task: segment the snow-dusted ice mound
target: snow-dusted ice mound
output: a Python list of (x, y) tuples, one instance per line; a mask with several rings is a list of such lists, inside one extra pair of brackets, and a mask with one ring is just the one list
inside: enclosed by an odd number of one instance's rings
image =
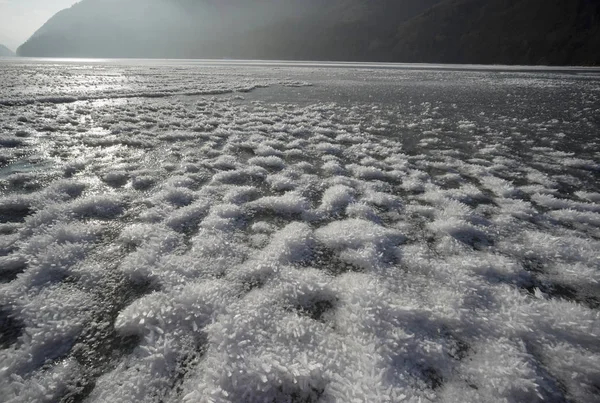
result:
[(0, 401), (6, 402), (476, 402), (600, 402), (600, 142), (600, 77), (593, 74), (455, 71), (198, 64), (14, 63), (0, 64)]

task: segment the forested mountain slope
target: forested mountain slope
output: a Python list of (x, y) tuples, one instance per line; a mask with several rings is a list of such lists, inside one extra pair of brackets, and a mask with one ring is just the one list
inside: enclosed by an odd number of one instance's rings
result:
[(593, 0), (450, 0), (442, 3), (423, 14), (402, 24), (392, 42), (388, 56), (390, 60), (449, 63), (516, 64), (582, 65), (600, 64), (600, 2)]

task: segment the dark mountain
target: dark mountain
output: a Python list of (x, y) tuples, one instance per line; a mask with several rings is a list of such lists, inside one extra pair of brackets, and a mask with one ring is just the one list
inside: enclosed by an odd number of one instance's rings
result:
[(598, 64), (600, 60), (599, 1), (595, 0), (85, 0), (55, 15), (17, 50), (22, 56), (83, 57), (145, 57), (346, 60), (420, 62), (530, 64)]
[(15, 53), (4, 45), (0, 44), (0, 57), (11, 57), (15, 56)]
[(441, 0), (163, 0), (84, 0), (56, 14), (17, 50), (23, 56), (87, 57), (156, 57), (314, 59), (366, 60), (375, 58), (381, 38), (393, 37), (398, 24), (423, 12)]
[(421, 62), (453, 63), (503, 64), (600, 65), (600, 1), (596, 0), (450, 0), (439, 4), (423, 14), (402, 24), (393, 40), (387, 43), (390, 49), (388, 59)]

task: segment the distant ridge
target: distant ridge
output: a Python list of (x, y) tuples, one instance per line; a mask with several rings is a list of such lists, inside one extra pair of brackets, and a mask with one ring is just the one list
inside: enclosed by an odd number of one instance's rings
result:
[(390, 45), (390, 59), (425, 62), (449, 63), (510, 64), (533, 65), (600, 65), (600, 0), (450, 0), (439, 4), (427, 12), (402, 24)]
[(380, 58), (382, 39), (393, 36), (399, 23), (419, 15), (441, 0), (200, 0), (83, 0), (70, 8), (57, 13), (17, 50), (22, 56), (77, 57), (125, 57), (273, 59), (376, 60)]
[(21, 56), (77, 57), (217, 58), (374, 61), (503, 64), (598, 65), (600, 59), (600, 2), (595, 0), (287, 0), (83, 0), (70, 8), (59, 12), (38, 30), (17, 52)]
[(4, 45), (0, 44), (0, 57), (14, 57), (15, 55), (15, 53)]

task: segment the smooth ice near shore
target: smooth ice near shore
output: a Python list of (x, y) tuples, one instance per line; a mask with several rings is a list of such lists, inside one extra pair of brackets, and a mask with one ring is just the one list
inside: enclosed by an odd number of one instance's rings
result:
[(600, 263), (599, 78), (592, 73), (447, 71), (331, 66), (215, 64), (55, 63), (0, 64), (0, 75), (7, 78), (0, 101), (0, 395), (4, 401), (173, 402), (450, 402), (597, 401), (600, 384), (599, 328)]

